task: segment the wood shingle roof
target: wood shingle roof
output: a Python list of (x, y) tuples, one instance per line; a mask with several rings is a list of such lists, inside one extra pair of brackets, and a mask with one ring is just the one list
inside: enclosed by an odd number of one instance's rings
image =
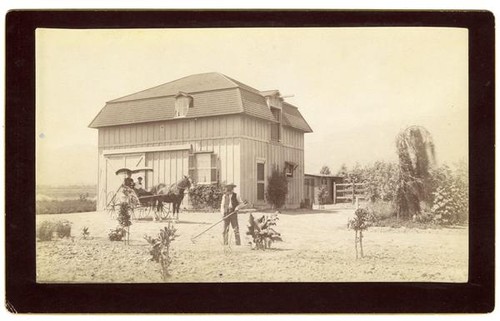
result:
[[(188, 76), (171, 82), (148, 89), (107, 102), (88, 127), (94, 128), (168, 120), (174, 119), (175, 111), (175, 97), (180, 91), (193, 97), (193, 106), (189, 110), (185, 118), (194, 118), (243, 113), (255, 117), (271, 121), (275, 120), (267, 105), (265, 98), (258, 90), (219, 73), (207, 73)], [(283, 113), (284, 124), (306, 132), (312, 131), (296, 107), (290, 105)]]

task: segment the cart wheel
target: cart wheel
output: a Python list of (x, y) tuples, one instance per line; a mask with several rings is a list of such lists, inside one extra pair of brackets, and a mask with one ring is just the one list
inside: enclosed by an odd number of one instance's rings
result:
[(142, 219), (144, 215), (144, 207), (140, 206), (142, 207), (138, 207), (136, 210), (137, 214), (137, 219)]
[(106, 210), (108, 214), (111, 219), (116, 219), (117, 217), (117, 206), (119, 205), (117, 202), (117, 200), (116, 193), (112, 192), (109, 192), (108, 195), (107, 200), (111, 200), (108, 205), (106, 209)]
[(131, 206), (129, 208), (129, 212), (130, 218), (131, 220), (135, 220), (137, 219), (136, 214), (136, 208), (135, 208)]

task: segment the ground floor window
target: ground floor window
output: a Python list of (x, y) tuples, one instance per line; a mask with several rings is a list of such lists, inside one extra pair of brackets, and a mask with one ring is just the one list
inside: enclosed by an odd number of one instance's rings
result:
[(211, 152), (207, 153), (201, 153), (191, 154), (189, 157), (189, 176), (198, 184), (213, 184), (218, 182), (218, 176), (217, 155)]

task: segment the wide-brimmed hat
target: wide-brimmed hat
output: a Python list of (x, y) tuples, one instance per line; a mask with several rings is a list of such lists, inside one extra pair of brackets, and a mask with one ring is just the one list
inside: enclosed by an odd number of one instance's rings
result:
[(228, 188), (233, 188), (237, 186), (238, 185), (236, 185), (232, 183), (228, 184), (227, 184), (223, 187)]

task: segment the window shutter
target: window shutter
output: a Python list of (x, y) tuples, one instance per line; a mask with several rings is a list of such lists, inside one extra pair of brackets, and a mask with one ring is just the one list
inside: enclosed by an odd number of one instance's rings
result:
[(196, 182), (197, 182), (196, 171), (195, 160), (195, 156), (194, 154), (190, 154), (188, 158), (188, 165), (189, 169), (188, 174), (191, 179)]
[(218, 161), (217, 156), (214, 152), (212, 155), (211, 153), (211, 182), (212, 184), (218, 182)]

